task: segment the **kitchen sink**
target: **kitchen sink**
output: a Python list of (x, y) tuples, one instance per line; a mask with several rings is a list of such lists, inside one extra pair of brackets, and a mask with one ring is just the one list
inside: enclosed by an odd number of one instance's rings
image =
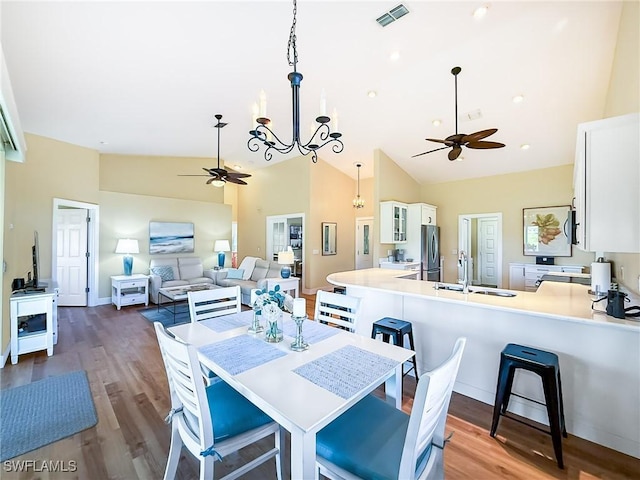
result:
[(507, 297), (515, 297), (516, 295), (515, 293), (503, 291), (493, 290), (471, 290), (471, 293), (477, 294), (481, 294), (494, 296)]
[(462, 292), (463, 289), (462, 285), (452, 284), (437, 283), (434, 285), (434, 289), (439, 290), (444, 290), (457, 291)]

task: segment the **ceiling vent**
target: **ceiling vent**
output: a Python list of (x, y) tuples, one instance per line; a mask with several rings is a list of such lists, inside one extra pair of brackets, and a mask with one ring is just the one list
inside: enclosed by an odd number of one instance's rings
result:
[(386, 26), (405, 15), (410, 12), (404, 5), (400, 4), (395, 7), (389, 11), (380, 16), (376, 20), (382, 27)]

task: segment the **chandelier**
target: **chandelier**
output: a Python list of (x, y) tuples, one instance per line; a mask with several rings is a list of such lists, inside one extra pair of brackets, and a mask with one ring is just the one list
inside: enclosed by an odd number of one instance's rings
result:
[(283, 142), (269, 127), (271, 120), (265, 117), (256, 118), (257, 125), (255, 129), (250, 131), (250, 138), (247, 144), (250, 151), (257, 152), (262, 144), (266, 146), (264, 157), (266, 161), (272, 160), (273, 150), (283, 154), (288, 154), (296, 147), (302, 155), (312, 154), (312, 162), (317, 163), (317, 150), (332, 143), (332, 149), (336, 154), (343, 151), (344, 146), (340, 138), (342, 134), (338, 132), (331, 132), (329, 125), (331, 119), (322, 112), (316, 119), (318, 126), (305, 144), (300, 138), (300, 104), (299, 95), (300, 85), (303, 75), (297, 71), (297, 65), (296, 32), (295, 34), (297, 7), (296, 0), (293, 0), (293, 18), (287, 50), (287, 59), (289, 64), (295, 70), (287, 75), (291, 84), (292, 94), (293, 135), (290, 145)]
[(355, 198), (353, 200), (353, 207), (357, 209), (362, 208), (364, 207), (365, 203), (364, 198), (363, 200), (360, 196), (360, 169), (362, 165), (361, 163), (357, 163), (356, 165), (357, 169), (357, 194)]

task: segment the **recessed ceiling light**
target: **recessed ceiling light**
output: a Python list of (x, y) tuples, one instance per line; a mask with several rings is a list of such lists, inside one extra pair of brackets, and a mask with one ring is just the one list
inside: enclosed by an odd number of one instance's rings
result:
[(442, 120), (436, 119), (432, 121), (433, 126), (437, 127), (441, 125), (441, 121)]
[(395, 51), (390, 54), (390, 60), (393, 61), (397, 61), (400, 57), (400, 52), (396, 51)]
[(237, 164), (235, 164), (234, 167), (236, 170), (241, 170), (243, 167), (241, 165)]
[(530, 147), (530, 145), (528, 144), (523, 144), (519, 147), (523, 150), (528, 150)]
[(517, 103), (516, 104), (523, 102), (524, 98), (524, 96), (520, 94), (515, 96), (512, 99), (513, 103)]
[(487, 13), (489, 8), (487, 5), (484, 5), (474, 10), (473, 15), (474, 18), (479, 19), (483, 18)]
[(371, 90), (367, 92), (367, 96), (370, 98), (375, 98), (377, 96), (377, 92), (375, 90)]
[(99, 143), (102, 145), (106, 145), (109, 143), (106, 141), (100, 141)]

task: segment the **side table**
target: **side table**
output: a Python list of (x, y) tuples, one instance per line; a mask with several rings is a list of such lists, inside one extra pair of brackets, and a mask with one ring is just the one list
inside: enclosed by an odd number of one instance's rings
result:
[(141, 274), (135, 274), (131, 275), (121, 275), (111, 276), (112, 294), (112, 304), (116, 305), (118, 311), (123, 306), (141, 304), (148, 306), (149, 302), (148, 293), (148, 286), (149, 276)]
[(280, 289), (284, 292), (294, 291), (293, 297), (296, 298), (299, 296), (299, 285), (300, 279), (297, 277), (291, 277), (287, 278), (267, 278), (267, 286), (268, 290), (272, 290), (275, 285), (280, 285)]

